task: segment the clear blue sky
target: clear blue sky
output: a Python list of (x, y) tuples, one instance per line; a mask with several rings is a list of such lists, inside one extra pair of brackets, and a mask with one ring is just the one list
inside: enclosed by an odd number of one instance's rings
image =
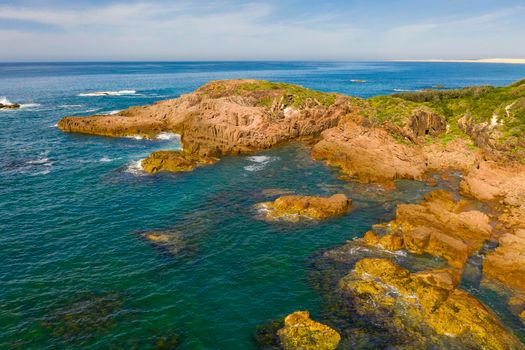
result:
[(525, 58), (525, 0), (433, 0), (331, 0), (320, 1), (306, 0), (269, 0), (265, 1), (219, 0), (126, 1), (78, 0), (0, 0), (0, 61), (35, 60), (175, 60), (290, 59), (307, 60), (330, 59), (340, 60), (490, 58), (498, 57)]

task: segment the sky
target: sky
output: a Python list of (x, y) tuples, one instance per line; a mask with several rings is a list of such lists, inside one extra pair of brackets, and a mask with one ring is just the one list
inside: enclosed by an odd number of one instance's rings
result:
[(135, 1), (69, 0), (0, 0), (0, 61), (112, 61), (163, 60), (167, 61), (188, 60), (365, 60), (412, 59), (525, 58), (525, 0), (323, 0), (268, 0), (264, 1), (224, 0), (139, 0)]

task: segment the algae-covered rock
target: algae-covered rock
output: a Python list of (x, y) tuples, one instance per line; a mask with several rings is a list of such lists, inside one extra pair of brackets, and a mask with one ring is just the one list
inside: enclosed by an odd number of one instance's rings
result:
[(284, 321), (284, 327), (277, 332), (280, 339), (282, 348), (286, 350), (332, 350), (336, 348), (340, 341), (340, 335), (333, 329), (325, 325), (312, 320), (310, 318), (309, 312), (305, 311), (299, 311), (287, 316)]
[(189, 154), (181, 151), (157, 151), (149, 155), (146, 159), (142, 160), (141, 164), (144, 170), (149, 173), (168, 172), (186, 172), (191, 171), (195, 168), (202, 165), (212, 164), (218, 160), (210, 157), (201, 157), (203, 156)]
[(396, 332), (403, 333), (423, 345), (451, 343), (466, 348), (495, 349), (524, 349), (523, 345), (501, 325), (500, 321), (482, 304), (475, 298), (465, 291), (454, 287), (458, 277), (444, 270), (413, 273), (386, 259), (363, 259), (357, 263), (354, 269), (340, 281), (339, 286), (351, 300), (356, 312), (362, 316), (377, 320)]
[(274, 220), (283, 219), (291, 221), (297, 221), (301, 218), (306, 218), (320, 220), (343, 214), (351, 208), (352, 200), (348, 198), (343, 194), (336, 194), (329, 197), (291, 195), (279, 197), (275, 201), (271, 202), (259, 203), (256, 207), (264, 211), (265, 218), (269, 220)]

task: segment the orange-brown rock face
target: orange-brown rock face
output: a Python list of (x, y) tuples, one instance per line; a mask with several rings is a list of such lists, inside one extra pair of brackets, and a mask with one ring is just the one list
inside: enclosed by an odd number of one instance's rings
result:
[(489, 218), (486, 214), (473, 210), (464, 210), (466, 203), (461, 201), (457, 202), (448, 191), (438, 190), (430, 193), (425, 197), (425, 201), (420, 204), (406, 204), (398, 205), (396, 212), (396, 219), (389, 224), (389, 230), (385, 235), (380, 236), (371, 231), (365, 235), (365, 240), (368, 244), (381, 246), (386, 249), (391, 250), (405, 249), (414, 253), (426, 253), (445, 258), (452, 267), (462, 268), (469, 256), (480, 249), (483, 243), (490, 238), (492, 229), (489, 223)]
[(290, 195), (281, 197), (272, 202), (259, 203), (256, 208), (264, 209), (265, 213), (265, 218), (269, 220), (274, 220), (283, 219), (291, 221), (297, 221), (301, 218), (307, 218), (319, 220), (328, 218), (334, 216), (340, 215), (348, 211), (351, 207), (352, 200), (348, 198), (343, 194), (336, 194), (330, 197), (304, 196)]
[(356, 177), (363, 181), (382, 181), (403, 178), (420, 179), (426, 170), (424, 156), (414, 147), (399, 143), (388, 133), (384, 129), (363, 127), (352, 122), (347, 122), (323, 132), (321, 141), (312, 148), (312, 155), (315, 159), (324, 160), (331, 165), (340, 167), (342, 172)]
[(486, 255), (483, 265), (483, 272), (485, 277), (493, 278), (501, 282), (510, 287), (525, 291), (525, 230), (515, 234), (504, 234), (499, 240), (499, 247)]
[(384, 324), (398, 334), (406, 334), (413, 343), (419, 345), (413, 348), (444, 348), (452, 343), (459, 348), (494, 349), (524, 349), (523, 345), (503, 327), (496, 317), (475, 298), (465, 291), (455, 287), (458, 278), (444, 270), (411, 273), (386, 259), (363, 259), (356, 264), (354, 269), (340, 281), (339, 287), (347, 293), (355, 311), (361, 315), (370, 317)]
[(64, 131), (110, 136), (144, 135), (151, 136), (163, 131), (175, 132), (180, 134), (185, 151), (202, 155), (216, 156), (240, 153), (263, 149), (302, 136), (312, 135), (337, 125), (341, 117), (347, 114), (351, 108), (348, 98), (333, 94), (324, 94), (292, 85), (250, 80), (214, 81), (193, 92), (176, 99), (163, 101), (145, 107), (132, 107), (114, 116), (66, 117), (59, 122), (59, 128)]

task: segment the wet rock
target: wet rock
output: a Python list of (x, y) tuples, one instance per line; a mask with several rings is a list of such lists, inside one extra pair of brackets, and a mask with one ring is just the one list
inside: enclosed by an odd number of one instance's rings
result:
[(280, 339), (281, 345), (284, 350), (333, 350), (337, 348), (341, 338), (337, 332), (331, 328), (325, 325), (312, 320), (310, 318), (309, 312), (305, 311), (299, 311), (287, 316), (284, 320), (284, 327), (277, 332)]
[(12, 103), (8, 104), (4, 104), (0, 103), (0, 109), (16, 109), (20, 108), (20, 104)]
[(141, 162), (141, 164), (144, 170), (149, 173), (168, 172), (184, 172), (191, 171), (199, 166), (212, 164), (216, 162), (216, 158), (198, 156), (179, 151), (158, 151), (151, 154)]
[(471, 295), (455, 286), (457, 278), (445, 270), (411, 273), (386, 259), (363, 259), (357, 263), (354, 269), (340, 281), (339, 287), (351, 301), (354, 311), (362, 316), (381, 323), (393, 332), (406, 335), (414, 343), (420, 344), (421, 348), (443, 347), (447, 344), (452, 347), (499, 349), (524, 349), (523, 345), (503, 327), (496, 317)]
[(320, 220), (346, 213), (351, 208), (352, 200), (348, 198), (343, 194), (336, 194), (329, 197), (307, 196), (303, 196), (291, 195), (279, 197), (275, 201), (257, 204), (255, 207), (265, 212), (265, 218), (269, 220), (277, 220), (282, 219), (292, 221), (297, 221), (301, 218), (306, 218)]
[(281, 343), (279, 337), (277, 333), (280, 329), (284, 327), (284, 319), (279, 319), (277, 320), (272, 320), (262, 325), (258, 325), (254, 336), (254, 340), (256, 344), (258, 349), (271, 350), (276, 350), (281, 349)]

